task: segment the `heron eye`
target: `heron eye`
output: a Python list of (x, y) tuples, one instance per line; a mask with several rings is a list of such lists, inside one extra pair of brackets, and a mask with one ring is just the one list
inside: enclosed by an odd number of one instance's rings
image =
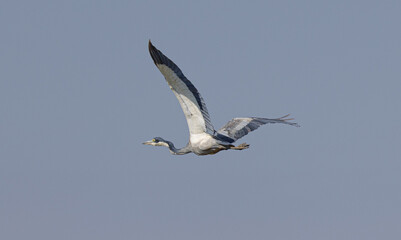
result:
[(154, 142), (157, 140), (153, 139), (151, 140)]

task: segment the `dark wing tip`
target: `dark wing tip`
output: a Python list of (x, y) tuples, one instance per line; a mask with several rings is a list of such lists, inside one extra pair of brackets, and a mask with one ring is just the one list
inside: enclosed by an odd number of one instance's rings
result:
[(294, 118), (287, 118), (291, 115), (289, 114), (288, 114), (282, 117), (278, 118), (278, 120), (282, 121), (287, 124), (297, 127), (301, 127), (300, 126), (298, 123), (292, 122), (288, 122), (294, 120)]
[(153, 46), (150, 39), (149, 38), (148, 49), (149, 47), (149, 52), (153, 60), (156, 65), (158, 64), (162, 64), (163, 63), (162, 59), (161, 59), (163, 55), (161, 53), (157, 48)]

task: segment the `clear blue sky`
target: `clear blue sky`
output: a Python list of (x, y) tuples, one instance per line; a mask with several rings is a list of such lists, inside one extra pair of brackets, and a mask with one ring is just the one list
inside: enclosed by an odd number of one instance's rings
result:
[[(14, 240), (27, 239), (150, 239), (297, 239), (401, 239), (401, 96), (401, 1), (260, 1), (236, 3), (227, 1), (17, 1), (2, 0), (0, 7), (0, 239)], [(181, 67), (186, 76), (194, 83), (205, 99), (214, 125), (218, 128), (234, 117), (248, 116), (277, 117), (290, 113), (302, 127), (298, 128), (282, 125), (264, 126), (241, 140), (252, 145), (247, 151), (226, 151), (213, 156), (200, 157), (195, 155), (171, 156), (167, 149), (144, 146), (142, 142), (158, 136), (171, 140), (180, 148), (188, 142), (188, 132), (184, 116), (177, 101), (151, 59), (147, 49), (148, 39)]]

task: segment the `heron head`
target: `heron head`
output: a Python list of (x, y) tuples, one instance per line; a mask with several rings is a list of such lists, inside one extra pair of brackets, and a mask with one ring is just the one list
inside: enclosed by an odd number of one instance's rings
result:
[(160, 137), (156, 137), (152, 139), (152, 140), (144, 142), (143, 144), (146, 145), (159, 146), (163, 146), (168, 147), (168, 146), (167, 142), (162, 138)]

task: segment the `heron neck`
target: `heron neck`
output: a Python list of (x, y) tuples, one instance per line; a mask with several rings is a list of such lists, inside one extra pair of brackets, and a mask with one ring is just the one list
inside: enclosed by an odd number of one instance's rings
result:
[(192, 152), (189, 145), (188, 143), (187, 146), (184, 147), (179, 149), (175, 148), (174, 144), (173, 143), (169, 141), (165, 141), (168, 145), (169, 149), (171, 153), (177, 155), (181, 155), (186, 154)]

